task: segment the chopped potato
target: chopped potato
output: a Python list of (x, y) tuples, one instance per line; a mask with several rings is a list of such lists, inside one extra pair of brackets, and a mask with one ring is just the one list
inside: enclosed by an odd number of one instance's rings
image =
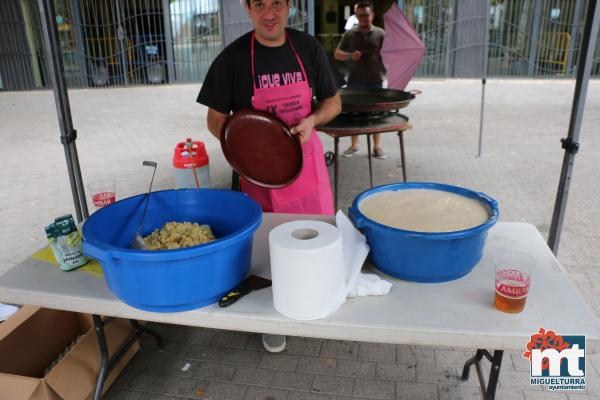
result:
[(212, 241), (216, 239), (209, 225), (199, 225), (198, 223), (182, 222), (168, 222), (162, 228), (154, 230), (152, 233), (144, 238), (144, 242), (147, 250), (155, 250), (176, 249), (190, 247)]

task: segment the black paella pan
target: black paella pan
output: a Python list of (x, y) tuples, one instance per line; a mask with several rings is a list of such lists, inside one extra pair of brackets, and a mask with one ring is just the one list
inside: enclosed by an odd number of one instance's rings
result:
[(352, 89), (343, 88), (340, 92), (342, 104), (342, 113), (361, 113), (374, 113), (404, 108), (421, 92), (417, 90), (413, 90), (408, 92), (399, 90), (378, 88)]

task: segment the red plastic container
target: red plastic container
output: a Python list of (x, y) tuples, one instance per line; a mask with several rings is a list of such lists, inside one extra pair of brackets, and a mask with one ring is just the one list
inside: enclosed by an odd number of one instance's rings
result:
[[(211, 188), (209, 168), (209, 158), (203, 141), (192, 141), (189, 137), (186, 141), (177, 143), (174, 151), (173, 160), (174, 173), (176, 181), (176, 186), (178, 189), (185, 188)], [(189, 150), (191, 147), (191, 157)]]

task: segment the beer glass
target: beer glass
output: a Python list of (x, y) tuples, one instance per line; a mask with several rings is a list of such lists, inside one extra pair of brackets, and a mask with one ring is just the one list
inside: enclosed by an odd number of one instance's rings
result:
[(516, 313), (521, 312), (524, 308), (531, 283), (531, 276), (536, 264), (535, 259), (529, 255), (524, 253), (512, 251), (501, 251), (494, 256), (495, 270), (495, 304), (496, 308), (504, 312), (511, 313)]
[(114, 181), (106, 180), (97, 180), (89, 183), (88, 188), (91, 194), (92, 202), (96, 209), (99, 209), (105, 206), (112, 204), (116, 201), (115, 189), (116, 185)]

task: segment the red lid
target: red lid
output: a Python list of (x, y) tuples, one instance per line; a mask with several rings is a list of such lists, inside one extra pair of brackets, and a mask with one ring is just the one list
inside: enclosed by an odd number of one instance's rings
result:
[(294, 182), (301, 172), (303, 164), (303, 155), (301, 146), (297, 136), (293, 135), (283, 121), (268, 113), (255, 110), (240, 110), (229, 116), (223, 125), (220, 137), (222, 150), (228, 162), (240, 175), (257, 185), (269, 188), (279, 188), (284, 187)]
[[(203, 141), (191, 141), (189, 138), (188, 141), (178, 143), (174, 151), (173, 162), (173, 166), (180, 169), (197, 168), (208, 165), (209, 159)], [(191, 143), (192, 151), (192, 156), (190, 157), (187, 142)]]

